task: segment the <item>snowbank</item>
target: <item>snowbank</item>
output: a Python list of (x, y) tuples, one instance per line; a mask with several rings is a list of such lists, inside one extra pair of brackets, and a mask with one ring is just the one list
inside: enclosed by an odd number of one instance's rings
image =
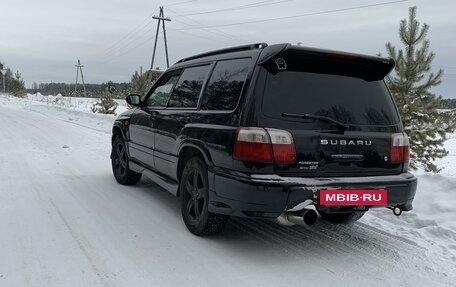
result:
[[(31, 102), (36, 103), (40, 103), (48, 105), (57, 106), (68, 109), (73, 110), (87, 112), (92, 112), (91, 107), (99, 100), (96, 98), (72, 97), (64, 97), (60, 94), (55, 96), (51, 95), (45, 96), (39, 93), (34, 94), (28, 94), (27, 99)], [(128, 109), (125, 100), (121, 99), (114, 99), (118, 104), (116, 111), (117, 115)]]

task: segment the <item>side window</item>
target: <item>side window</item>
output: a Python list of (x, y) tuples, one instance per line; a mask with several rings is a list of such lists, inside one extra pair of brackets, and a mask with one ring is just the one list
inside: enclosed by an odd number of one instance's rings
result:
[(241, 93), (249, 68), (251, 62), (251, 58), (246, 58), (242, 59), (238, 59), (221, 61), (217, 63), (210, 79), (201, 104), (201, 109), (206, 110), (231, 110), (235, 109)]
[(150, 107), (160, 107), (165, 108), (166, 106), (172, 90), (179, 78), (178, 74), (169, 77), (167, 81), (163, 82), (163, 84), (156, 87), (147, 101), (147, 106)]
[(209, 64), (204, 66), (193, 67), (185, 69), (175, 87), (171, 95), (170, 99), (168, 103), (168, 107), (183, 108), (196, 108), (197, 106), (200, 92), (209, 67)]

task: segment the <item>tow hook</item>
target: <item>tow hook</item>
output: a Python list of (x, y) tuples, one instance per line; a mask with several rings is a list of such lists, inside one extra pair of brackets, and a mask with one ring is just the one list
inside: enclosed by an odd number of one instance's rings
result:
[(401, 210), (400, 206), (396, 205), (397, 206), (389, 207), (385, 207), (393, 211), (393, 214), (396, 216), (400, 216), (402, 213), (402, 208)]

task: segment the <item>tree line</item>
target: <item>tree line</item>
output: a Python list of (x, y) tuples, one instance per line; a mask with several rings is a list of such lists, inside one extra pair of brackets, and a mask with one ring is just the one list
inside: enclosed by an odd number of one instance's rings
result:
[(441, 101), (440, 108), (443, 109), (456, 109), (456, 99), (442, 99)]
[(65, 97), (83, 97), (98, 98), (103, 92), (107, 87), (114, 87), (113, 98), (122, 98), (126, 96), (131, 90), (131, 83), (115, 83), (109, 81), (109, 82), (98, 84), (85, 84), (86, 95), (84, 93), (82, 84), (74, 85), (76, 84), (60, 83), (42, 83), (38, 84), (34, 83), (30, 89), (27, 89), (27, 92), (33, 94), (38, 93), (38, 92), (44, 95), (55, 95), (60, 94)]
[(143, 73), (141, 70), (135, 72), (131, 77), (131, 82), (115, 83), (111, 81), (99, 84), (85, 84), (85, 94), (84, 92), (82, 84), (78, 84), (58, 83), (33, 83), (30, 89), (26, 89), (28, 93), (34, 94), (39, 92), (44, 95), (55, 95), (60, 94), (65, 97), (81, 97), (98, 98), (108, 89), (109, 89), (111, 97), (119, 99), (124, 98), (131, 93), (142, 95), (144, 95), (161, 74), (163, 72), (159, 70), (150, 70)]

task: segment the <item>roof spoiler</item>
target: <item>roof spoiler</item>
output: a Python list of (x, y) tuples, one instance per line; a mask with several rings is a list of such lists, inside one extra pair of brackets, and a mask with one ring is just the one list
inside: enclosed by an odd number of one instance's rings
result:
[(228, 53), (244, 51), (259, 49), (263, 49), (269, 45), (266, 43), (254, 43), (256, 44), (251, 44), (245, 45), (226, 48), (217, 50), (211, 51), (182, 59), (175, 63), (180, 63), (195, 59), (200, 58), (216, 55)]
[(394, 59), (350, 53), (338, 51), (296, 46), (289, 44), (278, 44), (269, 46), (263, 49), (257, 64), (264, 66), (273, 60), (278, 58), (293, 59), (289, 64), (289, 69), (304, 70), (320, 73), (332, 73), (361, 78), (369, 81), (376, 80), (381, 80), (391, 72), (395, 65)]

